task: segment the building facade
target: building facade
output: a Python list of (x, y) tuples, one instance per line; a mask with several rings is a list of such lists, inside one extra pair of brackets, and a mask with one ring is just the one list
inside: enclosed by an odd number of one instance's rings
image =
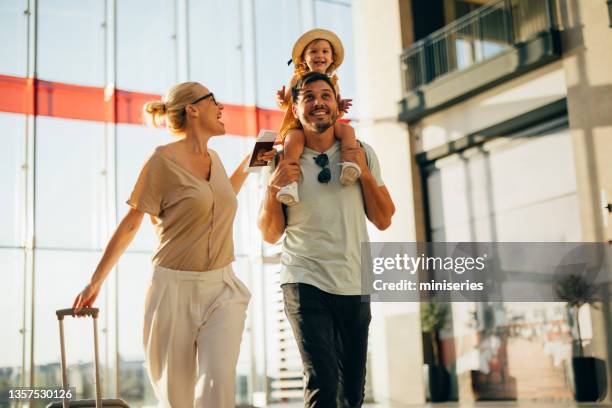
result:
[[(612, 46), (612, 33), (608, 2), (585, 0), (492, 0), (439, 0), (431, 1), (405, 0), (380, 2), (354, 1), (357, 97), (361, 104), (359, 130), (383, 157), (383, 173), (399, 209), (391, 228), (372, 240), (455, 242), (474, 241), (519, 242), (608, 242), (610, 238), (608, 205), (611, 185), (608, 157), (612, 154), (610, 105), (612, 77), (607, 50)], [(452, 397), (458, 400), (572, 400), (572, 359), (576, 328), (562, 303), (453, 303), (451, 320), (440, 334), (443, 359), (451, 373)], [(431, 344), (418, 327), (418, 307), (406, 304), (380, 304), (375, 318), (373, 372), (375, 399), (410, 403), (423, 401), (422, 385), (427, 376), (418, 379), (422, 362), (432, 364)], [(606, 361), (608, 390), (610, 386), (610, 305), (605, 303), (598, 309), (583, 307), (579, 317), (588, 354)], [(422, 359), (401, 349), (422, 351)], [(382, 345), (392, 342), (394, 347), (381, 354)]]

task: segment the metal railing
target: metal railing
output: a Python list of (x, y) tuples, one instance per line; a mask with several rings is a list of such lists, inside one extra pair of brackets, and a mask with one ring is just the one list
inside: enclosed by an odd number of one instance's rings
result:
[(542, 32), (549, 31), (554, 25), (553, 0), (493, 0), (487, 4), (460, 18), (415, 43), (402, 54), (401, 58), (404, 86), (404, 91), (409, 92), (415, 90), (439, 77), (453, 72), (460, 71), (487, 60), (515, 45), (526, 41)]

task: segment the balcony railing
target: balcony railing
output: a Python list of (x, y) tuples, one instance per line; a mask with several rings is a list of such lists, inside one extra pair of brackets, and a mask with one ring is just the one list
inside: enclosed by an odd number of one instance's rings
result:
[(483, 62), (544, 32), (550, 31), (554, 26), (554, 0), (495, 0), (458, 19), (415, 43), (401, 55), (401, 59), (405, 92), (412, 92), (438, 78), (451, 73), (465, 70), (475, 65)]

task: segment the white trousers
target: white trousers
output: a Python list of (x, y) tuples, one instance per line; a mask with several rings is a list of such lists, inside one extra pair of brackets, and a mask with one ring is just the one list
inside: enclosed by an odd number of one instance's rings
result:
[(147, 370), (161, 408), (235, 408), (235, 385), (236, 367), (250, 293), (244, 284), (234, 275), (231, 265), (219, 269), (203, 272), (179, 271), (158, 266), (154, 267), (153, 278), (146, 297), (143, 340)]

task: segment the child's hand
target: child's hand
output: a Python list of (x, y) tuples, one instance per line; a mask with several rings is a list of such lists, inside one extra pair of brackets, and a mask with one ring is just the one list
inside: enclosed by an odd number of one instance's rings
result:
[(285, 102), (285, 97), (286, 89), (284, 85), (282, 88), (277, 91), (276, 96), (276, 101), (279, 107), (283, 107), (286, 103)]
[(352, 106), (352, 99), (339, 99), (338, 104), (338, 110), (344, 113), (348, 113), (349, 108)]

